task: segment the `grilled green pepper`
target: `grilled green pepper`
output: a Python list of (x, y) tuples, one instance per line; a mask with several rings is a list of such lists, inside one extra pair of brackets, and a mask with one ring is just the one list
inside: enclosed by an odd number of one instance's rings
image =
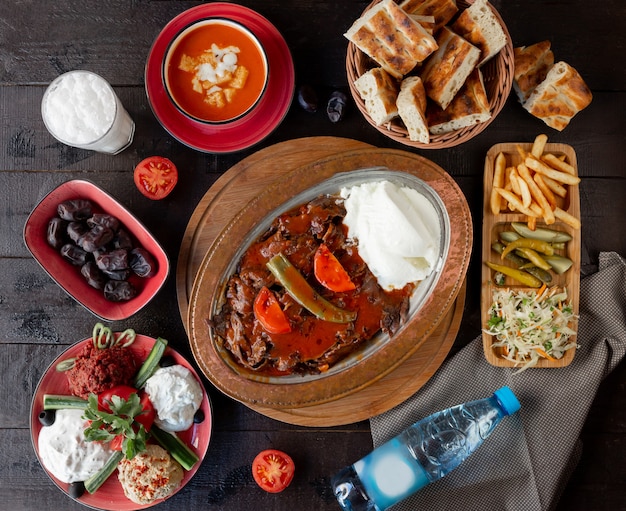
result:
[(357, 315), (356, 312), (347, 311), (338, 307), (326, 300), (313, 289), (302, 275), (289, 261), (281, 252), (270, 259), (266, 264), (268, 268), (280, 283), (286, 290), (298, 303), (320, 319), (331, 322), (338, 323), (348, 323), (355, 320)]

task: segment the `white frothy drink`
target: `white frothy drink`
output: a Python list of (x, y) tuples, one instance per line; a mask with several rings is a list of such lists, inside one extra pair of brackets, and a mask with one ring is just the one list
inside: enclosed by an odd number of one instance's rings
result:
[(134, 123), (109, 84), (97, 74), (83, 70), (68, 72), (56, 78), (47, 89), (42, 100), (42, 116), (47, 129), (57, 140), (71, 146), (106, 153), (117, 154), (130, 145), (132, 141), (135, 127)]

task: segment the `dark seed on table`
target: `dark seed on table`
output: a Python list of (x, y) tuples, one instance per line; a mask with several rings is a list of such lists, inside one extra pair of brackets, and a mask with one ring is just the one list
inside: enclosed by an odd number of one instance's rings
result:
[(126, 281), (109, 280), (105, 286), (104, 293), (106, 299), (116, 302), (127, 301), (136, 296), (137, 292), (133, 285)]
[(58, 249), (62, 247), (66, 243), (67, 225), (67, 221), (63, 220), (59, 217), (55, 217), (50, 220), (48, 224), (47, 237), (47, 241), (53, 248)]
[(78, 221), (85, 220), (92, 216), (92, 204), (87, 199), (72, 199), (60, 203), (57, 208), (57, 213), (62, 219), (70, 221)]
[(44, 410), (40, 412), (38, 417), (40, 422), (43, 426), (51, 426), (55, 421), (56, 415), (55, 410)]
[(343, 118), (347, 105), (348, 98), (345, 94), (339, 91), (334, 91), (331, 95), (328, 102), (327, 107), (327, 114), (330, 121), (334, 123), (339, 122)]
[(318, 99), (317, 94), (311, 86), (307, 85), (301, 85), (298, 90), (298, 101), (300, 106), (306, 111), (312, 113), (316, 112), (318, 107)]

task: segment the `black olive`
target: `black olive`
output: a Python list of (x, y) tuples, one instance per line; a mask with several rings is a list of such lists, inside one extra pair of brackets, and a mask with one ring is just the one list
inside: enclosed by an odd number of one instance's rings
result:
[(94, 213), (93, 216), (86, 220), (89, 227), (93, 227), (97, 225), (108, 228), (115, 232), (117, 232), (120, 226), (120, 222), (117, 218), (113, 216), (108, 214), (98, 213)]
[(313, 88), (309, 85), (301, 85), (298, 90), (298, 101), (300, 106), (306, 111), (312, 113), (316, 112), (318, 107), (318, 99), (317, 94)]
[(76, 266), (83, 266), (87, 262), (88, 258), (88, 253), (80, 248), (72, 244), (68, 243), (61, 248), (60, 253), (64, 258), (72, 264)]
[(169, 367), (175, 365), (176, 365), (176, 361), (174, 357), (170, 355), (169, 355), (162, 357), (159, 364), (162, 367)]
[(100, 290), (104, 289), (107, 280), (103, 273), (100, 271), (94, 261), (90, 261), (81, 266), (81, 273), (86, 280), (89, 285), (94, 288)]
[(106, 299), (115, 302), (127, 301), (136, 296), (137, 290), (128, 281), (123, 281), (109, 280), (106, 284), (104, 290), (104, 295)]
[(84, 482), (80, 481), (82, 482), (76, 482), (70, 483), (68, 489), (69, 496), (76, 499), (81, 497), (84, 493), (85, 491), (85, 487)]
[(57, 210), (59, 217), (65, 220), (72, 221), (76, 221), (85, 220), (92, 216), (92, 205), (89, 200), (81, 199), (73, 199), (62, 202), (58, 205)]
[(204, 412), (200, 409), (196, 411), (196, 412), (194, 415), (193, 422), (197, 424), (201, 423), (205, 420), (205, 416)]
[(136, 274), (141, 277), (150, 277), (156, 274), (157, 270), (157, 267), (154, 259), (148, 251), (140, 247), (131, 250), (129, 257), (129, 266), (134, 272)]
[(338, 91), (334, 91), (331, 95), (328, 102), (327, 107), (327, 114), (330, 121), (334, 123), (339, 122), (343, 118), (347, 105), (348, 97), (342, 92)]
[(50, 426), (54, 424), (56, 415), (55, 410), (42, 410), (39, 414), (38, 418), (39, 418), (40, 423), (44, 426)]
[(66, 242), (66, 237), (67, 221), (63, 220), (59, 217), (55, 217), (50, 220), (48, 224), (47, 237), (47, 241), (49, 245), (56, 249), (60, 249)]

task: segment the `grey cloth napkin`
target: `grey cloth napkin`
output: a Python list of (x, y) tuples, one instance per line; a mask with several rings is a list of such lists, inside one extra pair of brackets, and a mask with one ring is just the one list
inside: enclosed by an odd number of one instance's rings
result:
[(601, 381), (615, 368), (626, 353), (626, 261), (615, 252), (600, 253), (599, 271), (581, 280), (577, 353), (569, 366), (557, 369), (530, 369), (514, 376), (514, 369), (494, 367), (484, 357), (481, 337), (477, 338), (444, 363), (426, 385), (404, 403), (370, 421), (374, 446), (382, 444), (416, 421), (434, 412), (472, 400), (490, 396), (499, 387), (508, 384), (523, 405), (518, 413), (505, 418), (480, 448), (454, 471), (393, 507), (393, 511), (476, 510), (534, 510), (541, 511), (553, 508), (579, 459), (581, 447), (579, 436)]

